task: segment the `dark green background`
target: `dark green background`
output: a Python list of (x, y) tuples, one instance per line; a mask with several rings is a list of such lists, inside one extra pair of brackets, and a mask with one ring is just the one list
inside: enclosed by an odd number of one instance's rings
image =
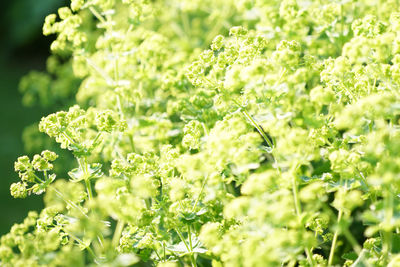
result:
[(20, 78), (31, 70), (44, 70), (46, 60), (49, 54), (49, 47), (53, 37), (44, 37), (41, 30), (44, 19), (47, 14), (56, 12), (57, 8), (65, 5), (67, 1), (61, 0), (14, 0), (12, 1), (0, 1), (0, 103), (0, 183), (0, 235), (7, 233), (12, 225), (17, 222), (21, 222), (29, 210), (40, 210), (42, 206), (42, 196), (31, 196), (25, 199), (13, 199), (9, 192), (10, 184), (18, 181), (18, 177), (12, 168), (17, 157), (24, 154), (22, 138), (23, 128), (37, 121), (49, 112), (40, 108), (27, 108), (21, 105), (21, 95), (18, 90), (18, 85)]

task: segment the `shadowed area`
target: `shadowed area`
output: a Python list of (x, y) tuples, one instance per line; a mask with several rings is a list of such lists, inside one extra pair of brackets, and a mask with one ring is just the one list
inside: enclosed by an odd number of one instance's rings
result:
[(22, 105), (21, 100), (22, 96), (18, 90), (18, 85), (20, 78), (31, 70), (44, 70), (46, 60), (49, 54), (50, 38), (42, 36), (41, 29), (45, 16), (50, 13), (56, 11), (58, 7), (64, 5), (65, 1), (41, 0), (39, 5), (36, 0), (18, 0), (14, 1), (1, 1), (0, 6), (0, 111), (0, 183), (0, 210), (2, 211), (0, 219), (0, 235), (8, 232), (13, 223), (21, 222), (30, 209), (40, 210), (42, 206), (42, 196), (32, 196), (26, 199), (12, 199), (9, 189), (11, 183), (18, 181), (18, 177), (14, 170), (14, 162), (18, 156), (25, 154), (22, 139), (23, 128), (39, 120), (48, 111), (38, 108), (27, 108)]

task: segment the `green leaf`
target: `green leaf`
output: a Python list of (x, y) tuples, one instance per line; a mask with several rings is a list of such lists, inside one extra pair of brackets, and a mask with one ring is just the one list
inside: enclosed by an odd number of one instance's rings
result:
[(77, 182), (81, 181), (85, 179), (85, 175), (82, 169), (80, 168), (76, 168), (68, 172), (68, 174), (71, 178), (72, 183), (73, 182)]

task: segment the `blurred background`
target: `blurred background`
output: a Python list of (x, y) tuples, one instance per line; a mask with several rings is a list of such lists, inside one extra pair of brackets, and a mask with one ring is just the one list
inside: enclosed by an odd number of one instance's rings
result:
[(46, 15), (56, 12), (59, 7), (67, 5), (67, 1), (61, 0), (14, 0), (12, 1), (0, 1), (0, 115), (0, 180), (0, 235), (7, 233), (14, 223), (23, 221), (29, 210), (39, 210), (43, 207), (42, 196), (31, 196), (25, 199), (12, 199), (9, 190), (10, 184), (19, 180), (18, 176), (14, 171), (14, 162), (18, 156), (25, 154), (22, 138), (23, 130), (32, 123), (39, 122), (42, 117), (52, 111), (37, 106), (29, 108), (22, 105), (22, 96), (18, 89), (19, 80), (31, 70), (45, 71), (46, 65), (46, 60), (49, 55), (49, 47), (53, 38), (42, 36), (42, 25)]

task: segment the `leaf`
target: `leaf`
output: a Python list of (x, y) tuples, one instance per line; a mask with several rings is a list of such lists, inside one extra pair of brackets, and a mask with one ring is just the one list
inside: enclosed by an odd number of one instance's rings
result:
[(89, 176), (86, 176), (82, 169), (80, 167), (74, 169), (69, 172), (68, 171), (68, 175), (72, 178), (70, 180), (73, 182), (77, 182), (90, 178), (98, 178), (102, 176), (103, 174), (101, 170), (102, 165), (99, 163), (96, 163), (89, 165), (88, 170)]
[(98, 163), (93, 163), (93, 165), (92, 163), (88, 169), (90, 176), (90, 178), (98, 178), (102, 176), (103, 174), (101, 170), (102, 164)]
[[(192, 251), (189, 251), (185, 244), (186, 243), (180, 242), (179, 244), (175, 245), (168, 246), (167, 249), (174, 252), (179, 252), (184, 253), (180, 255), (182, 255), (192, 253), (196, 253), (203, 254), (207, 252), (208, 252), (208, 250), (204, 248), (202, 248), (202, 245), (200, 241), (196, 235), (194, 234), (193, 233), (191, 237), (192, 243)], [(188, 245), (191, 242), (186, 241)]]
[(202, 244), (199, 238), (194, 234), (192, 234), (192, 238), (191, 236), (193, 247), (193, 252), (202, 253), (200, 254), (205, 253), (209, 250), (202, 248)]
[(203, 208), (199, 210), (196, 214), (198, 216), (205, 214), (207, 211), (207, 209), (205, 208)]
[(180, 217), (179, 215), (179, 220), (183, 222), (184, 223), (188, 224), (192, 223), (202, 215), (206, 213), (207, 211), (207, 209), (203, 208), (196, 212), (181, 212)]
[(261, 150), (262, 150), (268, 153), (269, 154), (271, 154), (273, 152), (274, 148), (273, 147), (265, 146), (260, 146)]
[(198, 254), (203, 254), (207, 252), (208, 250), (203, 248), (197, 247), (193, 249), (193, 252), (200, 253)]
[(179, 215), (179, 220), (185, 223), (189, 223), (195, 220), (196, 218), (196, 213), (192, 212), (181, 212), (180, 217)]
[(184, 254), (191, 252), (189, 251), (188, 250), (186, 246), (183, 242), (181, 242), (175, 245), (168, 246), (167, 249), (174, 252), (179, 252), (186, 253)]
[(85, 179), (83, 170), (79, 168), (76, 168), (68, 172), (68, 174), (71, 178), (70, 180), (73, 182), (77, 182), (81, 181)]

